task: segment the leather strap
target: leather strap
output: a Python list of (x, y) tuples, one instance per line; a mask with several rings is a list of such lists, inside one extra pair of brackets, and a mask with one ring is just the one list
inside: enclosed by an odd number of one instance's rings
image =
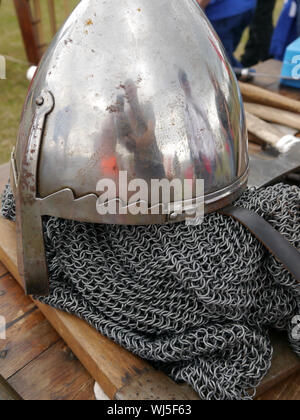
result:
[(241, 207), (229, 206), (220, 210), (219, 213), (233, 218), (249, 229), (252, 234), (273, 254), (293, 276), (300, 284), (300, 252), (293, 246), (277, 231), (264, 219), (254, 212)]

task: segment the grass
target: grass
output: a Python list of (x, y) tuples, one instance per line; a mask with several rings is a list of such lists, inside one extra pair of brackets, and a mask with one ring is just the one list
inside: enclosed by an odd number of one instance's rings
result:
[[(11, 148), (15, 141), (17, 130), (18, 122), (25, 96), (28, 84), (25, 77), (27, 68), (27, 65), (7, 61), (7, 80), (0, 80), (0, 90), (1, 94), (0, 99), (0, 163), (6, 162), (9, 158)], [(1, 43), (0, 50), (0, 54), (5, 55), (9, 55), (25, 61), (26, 59), (20, 34), (13, 7), (13, 2), (10, 0), (4, 0), (0, 9), (0, 37)]]
[[(9, 160), (11, 149), (15, 143), (17, 135), (19, 122), (23, 104), (27, 91), (29, 83), (26, 79), (26, 73), (29, 66), (26, 57), (20, 32), (12, 0), (2, 0), (0, 8), (0, 54), (12, 57), (22, 61), (18, 62), (7, 60), (7, 80), (0, 80), (0, 164), (7, 162)], [(62, 23), (64, 18), (64, 14), (61, 0), (55, 0), (58, 14), (58, 22)], [(241, 55), (248, 38), (248, 34), (246, 30), (237, 53)], [(282, 7), (283, 0), (277, 0), (277, 3), (274, 18), (276, 20)], [(46, 2), (41, 0), (42, 10), (42, 15), (47, 17)], [(46, 25), (45, 36), (49, 38), (49, 25)], [(72, 0), (70, 5), (74, 6), (79, 0)]]
[[(12, 57), (22, 62), (15, 62), (7, 59), (6, 68), (7, 80), (0, 80), (0, 164), (7, 162), (10, 157), (11, 150), (15, 143), (17, 135), (19, 123), (23, 105), (28, 89), (29, 83), (26, 77), (26, 73), (30, 65), (27, 61), (22, 39), (12, 0), (2, 0), (0, 8), (0, 54), (6, 56)], [(64, 13), (61, 0), (55, 0), (58, 17), (58, 23), (61, 24), (64, 19)], [(42, 16), (48, 16), (46, 5), (46, 1), (41, 0), (42, 12)], [(50, 33), (49, 24), (47, 20), (45, 27), (45, 38), (50, 39)], [(79, 0), (71, 0), (69, 5), (73, 6), (77, 4)]]

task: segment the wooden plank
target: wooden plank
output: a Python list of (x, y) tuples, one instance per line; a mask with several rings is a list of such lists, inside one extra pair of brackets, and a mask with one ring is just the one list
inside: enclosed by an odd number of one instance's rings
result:
[(7, 325), (16, 322), (16, 320), (26, 316), (26, 314), (32, 311), (35, 307), (34, 303), (25, 295), (22, 289), (15, 281), (11, 275), (6, 275), (0, 279), (0, 315), (5, 317)]
[(10, 401), (23, 400), (7, 382), (1, 375), (0, 377), (0, 401)]
[(14, 375), (8, 380), (9, 384), (26, 400), (71, 400), (75, 397), (79, 399), (81, 390), (83, 390), (83, 396), (88, 394), (90, 399), (93, 394), (93, 386), (94, 382), (84, 368), (76, 360), (68, 347), (61, 340), (54, 345)]
[(50, 25), (52, 34), (54, 37), (57, 31), (57, 25), (56, 20), (55, 7), (54, 0), (47, 0), (48, 9), (49, 15)]
[(68, 18), (70, 14), (70, 7), (69, 0), (64, 0), (64, 6), (65, 18)]
[(272, 365), (270, 370), (267, 376), (260, 386), (257, 391), (257, 398), (263, 395), (277, 384), (281, 383), (288, 378), (299, 371), (300, 371), (300, 360), (298, 356), (290, 349), (287, 343), (287, 338), (285, 335), (278, 332), (272, 332), (271, 339), (274, 350), (272, 361)]
[(34, 27), (35, 26), (38, 37), (38, 47), (40, 51), (40, 55), (42, 55), (46, 48), (43, 25), (42, 18), (42, 14), (41, 9), (40, 0), (32, 0), (33, 2), (34, 15), (35, 19), (33, 22)]
[(90, 380), (89, 380), (79, 388), (78, 392), (74, 392), (74, 395), (72, 396), (72, 400), (87, 401), (95, 401), (94, 388), (95, 383), (93, 379), (90, 376)]
[(8, 271), (5, 266), (1, 263), (0, 264), (0, 277), (4, 276), (4, 275), (8, 274)]
[(263, 395), (256, 400), (261, 400), (283, 401), (300, 401), (300, 375), (299, 373), (292, 376), (287, 380), (279, 384)]
[(32, 24), (32, 16), (30, 6), (27, 0), (14, 0), (14, 3), (24, 43), (27, 56), (29, 62), (36, 65), (38, 64), (41, 58), (41, 52), (38, 46), (38, 40), (37, 35)]
[(274, 108), (259, 104), (255, 103), (245, 103), (245, 110), (251, 114), (261, 119), (270, 123), (282, 124), (287, 127), (290, 127), (296, 131), (300, 131), (300, 121), (299, 114), (294, 113), (280, 109)]
[(23, 368), (54, 344), (60, 340), (59, 336), (40, 311), (36, 310), (36, 311), (21, 319), (6, 330), (6, 340), (0, 340), (0, 354), (2, 354), (0, 361), (0, 371), (2, 376), (7, 379)]
[(300, 106), (299, 101), (294, 99), (266, 89), (257, 86), (253, 84), (247, 83), (239, 82), (240, 89), (244, 100), (245, 101), (253, 103), (257, 103), (289, 111), (297, 113), (300, 113)]

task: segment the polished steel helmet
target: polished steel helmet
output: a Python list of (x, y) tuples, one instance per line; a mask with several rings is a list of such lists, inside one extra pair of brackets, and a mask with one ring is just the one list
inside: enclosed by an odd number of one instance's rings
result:
[[(24, 108), (17, 145), (12, 156), (12, 181), (17, 207), (17, 224), (20, 241), (19, 252), (20, 269), (28, 294), (46, 294), (48, 290), (48, 278), (43, 237), (42, 216), (50, 216), (94, 223), (138, 225), (178, 222), (192, 216), (201, 198), (205, 200), (205, 212), (215, 211), (234, 201), (246, 187), (248, 172), (247, 136), (239, 88), (222, 46), (211, 26), (195, 0), (82, 0), (55, 38), (42, 60), (29, 91)], [(175, 196), (169, 203), (157, 202), (157, 212), (145, 214), (100, 214), (97, 209), (99, 180), (108, 179), (116, 183), (115, 193), (107, 199), (122, 201), (123, 208), (132, 204), (132, 196), (120, 197), (119, 174), (127, 173), (127, 180), (141, 179), (149, 184), (154, 180), (205, 180), (205, 190), (201, 197), (193, 196), (193, 201), (178, 214), (175, 207), (180, 200)]]

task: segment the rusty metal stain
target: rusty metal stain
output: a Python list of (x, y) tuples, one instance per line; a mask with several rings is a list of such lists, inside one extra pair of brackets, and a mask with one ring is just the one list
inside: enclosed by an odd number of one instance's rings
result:
[(119, 112), (119, 108), (118, 105), (111, 105), (107, 107), (106, 111), (108, 111), (110, 113), (117, 113)]
[(123, 384), (126, 384), (130, 381), (131, 377), (129, 373), (127, 371), (125, 375), (125, 377), (124, 375), (121, 379)]
[(133, 371), (137, 374), (140, 375), (149, 371), (149, 369), (147, 368), (140, 369), (134, 366), (132, 366)]
[(4, 350), (0, 351), (0, 359), (5, 359), (7, 357), (9, 350), (5, 349), (7, 350)]
[(73, 42), (74, 41), (70, 38), (69, 38), (65, 40), (64, 43), (67, 47), (68, 44), (72, 44)]
[(144, 374), (145, 373), (149, 372), (149, 369), (146, 367), (142, 369), (140, 369), (134, 366), (131, 367), (134, 373), (132, 373), (126, 372), (125, 377), (124, 375), (121, 379), (123, 384), (125, 385), (129, 383), (130, 383), (131, 380), (136, 377), (136, 375), (140, 376)]

